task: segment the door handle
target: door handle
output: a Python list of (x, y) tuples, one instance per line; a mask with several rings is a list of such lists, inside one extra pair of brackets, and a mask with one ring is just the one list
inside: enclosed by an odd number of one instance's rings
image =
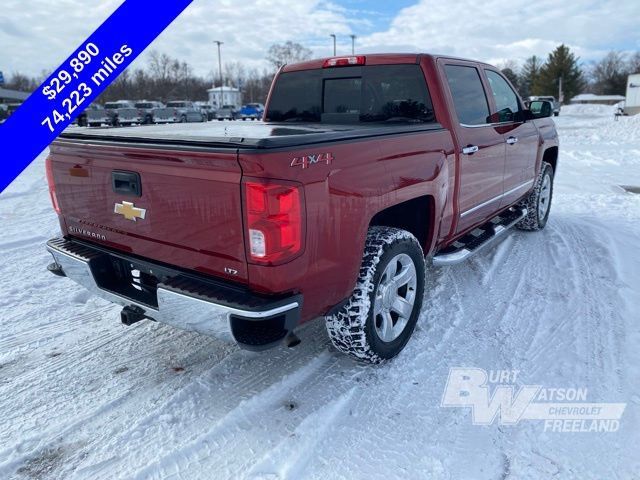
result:
[(475, 145), (468, 145), (462, 149), (462, 153), (466, 155), (471, 155), (479, 151), (479, 147)]
[(112, 188), (115, 193), (122, 194), (127, 194), (141, 197), (141, 182), (139, 173), (135, 172), (121, 171), (114, 171), (112, 173)]
[(509, 144), (514, 144), (518, 142), (518, 138), (513, 136), (511, 136), (507, 138), (506, 143)]

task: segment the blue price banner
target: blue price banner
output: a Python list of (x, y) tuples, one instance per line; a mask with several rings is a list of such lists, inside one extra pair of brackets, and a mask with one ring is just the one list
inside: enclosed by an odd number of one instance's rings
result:
[(2, 148), (0, 179), (1, 192), (93, 101), (193, 0), (173, 0), (165, 2), (151, 2), (147, 0), (125, 0), (123, 4), (45, 80), (9, 118), (0, 127), (0, 144)]

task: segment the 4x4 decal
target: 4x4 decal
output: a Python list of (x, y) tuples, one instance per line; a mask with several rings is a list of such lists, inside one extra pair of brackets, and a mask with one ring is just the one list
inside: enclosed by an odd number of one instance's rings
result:
[(324, 163), (330, 165), (334, 159), (333, 153), (327, 152), (325, 153), (320, 153), (311, 155), (307, 155), (293, 158), (293, 159), (290, 165), (292, 167), (302, 166), (303, 169), (307, 168), (311, 165), (320, 163)]

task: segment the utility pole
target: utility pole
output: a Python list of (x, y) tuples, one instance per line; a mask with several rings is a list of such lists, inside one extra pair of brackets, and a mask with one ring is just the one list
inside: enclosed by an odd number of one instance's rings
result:
[(219, 103), (218, 108), (222, 108), (223, 90), (223, 79), (222, 75), (221, 58), (221, 45), (224, 43), (221, 41), (217, 41), (217, 40), (213, 42), (213, 43), (217, 44), (218, 54), (219, 72), (220, 86), (220, 90)]
[(330, 34), (330, 37), (334, 38), (333, 39), (333, 55), (335, 58), (336, 54), (336, 35), (334, 34)]
[(356, 35), (352, 34), (350, 35), (352, 42), (352, 55), (356, 54), (355, 53), (355, 41)]

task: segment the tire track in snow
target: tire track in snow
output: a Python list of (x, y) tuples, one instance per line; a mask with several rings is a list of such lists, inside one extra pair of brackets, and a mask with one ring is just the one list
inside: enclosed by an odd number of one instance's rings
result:
[(37, 235), (39, 236), (34, 236), (16, 239), (16, 240), (0, 243), (0, 252), (6, 252), (22, 248), (26, 248), (31, 246), (35, 244), (44, 244), (48, 240), (46, 237)]
[(301, 478), (310, 459), (317, 451), (317, 446), (322, 439), (326, 438), (329, 432), (337, 422), (338, 418), (345, 412), (357, 387), (353, 387), (347, 391), (309, 415), (299, 424), (291, 434), (285, 437), (276, 447), (272, 449), (255, 464), (247, 474), (248, 478), (261, 478), (296, 479)]
[[(110, 478), (119, 474), (130, 476), (131, 471), (142, 468), (162, 457), (171, 455), (185, 443), (194, 442), (206, 426), (216, 424), (233, 411), (239, 408), (240, 402), (246, 402), (289, 375), (293, 374), (327, 350), (327, 336), (318, 335), (315, 326), (312, 332), (301, 332), (304, 348), (288, 349), (280, 347), (270, 351), (268, 355), (255, 354), (237, 349), (213, 365), (207, 365), (196, 375), (191, 375), (167, 397), (155, 402), (145, 415), (139, 415), (134, 422), (117, 424), (115, 428), (109, 428), (110, 435), (105, 435), (100, 442), (95, 442), (94, 449), (88, 457), (76, 465), (78, 475), (94, 478)], [(127, 464), (111, 463), (112, 452), (124, 444), (131, 446), (134, 460)], [(152, 443), (146, 444), (148, 438)]]
[[(306, 382), (318, 371), (325, 372), (324, 366), (331, 360), (331, 355), (325, 351), (314, 358), (304, 366), (286, 375), (279, 381), (270, 385), (265, 389), (245, 400), (240, 401), (237, 405), (223, 416), (210, 428), (204, 433), (181, 444), (179, 449), (171, 451), (135, 473), (132, 478), (136, 480), (145, 480), (151, 478), (164, 478), (171, 475), (182, 474), (184, 469), (214, 454), (214, 452), (222, 450), (225, 457), (230, 450), (228, 445), (220, 445), (233, 438), (233, 434), (239, 423), (251, 425), (251, 419), (256, 417), (261, 421), (269, 420), (263, 415), (282, 403), (283, 392), (289, 391)], [(220, 465), (215, 465), (218, 474), (222, 474)]]
[[(122, 351), (120, 344), (115, 346), (110, 350), (104, 351), (103, 358), (90, 358), (79, 364), (80, 368), (75, 370), (78, 384), (73, 383), (68, 387), (73, 391), (78, 387), (85, 401), (77, 393), (58, 394), (55, 399), (60, 401), (60, 407), (68, 407), (72, 397), (74, 409), (81, 409), (72, 422), (64, 422), (65, 413), (48, 402), (47, 409), (16, 415), (15, 420), (29, 419), (33, 416), (45, 415), (47, 428), (39, 427), (37, 434), (27, 437), (27, 431), (20, 429), (22, 441), (0, 453), (0, 458), (7, 458), (11, 461), (0, 468), (0, 472), (10, 472), (11, 468), (25, 463), (39, 452), (59, 447), (62, 442), (71, 442), (81, 444), (87, 444), (87, 448), (95, 447), (90, 441), (98, 443), (106, 438), (112, 437), (118, 429), (115, 423), (125, 421), (129, 416), (128, 411), (144, 398), (144, 391), (155, 390), (155, 399), (161, 398), (163, 394), (169, 396), (182, 378), (174, 378), (174, 382), (165, 382), (159, 390), (157, 381), (167, 377), (167, 371), (158, 369), (148, 374), (141, 373), (139, 377), (134, 377), (134, 385), (124, 385), (121, 389), (116, 385), (110, 385), (110, 375), (106, 379), (104, 368), (105, 360), (104, 356), (118, 358), (117, 353)], [(76, 453), (64, 463), (67, 470), (84, 459), (88, 451), (84, 450)], [(95, 394), (97, 376), (106, 388), (99, 393)], [(130, 360), (153, 356), (153, 351), (130, 358)], [(83, 433), (88, 430), (93, 432), (91, 440), (87, 439)], [(145, 340), (153, 341), (155, 335), (144, 335)], [(61, 416), (62, 423), (56, 422), (56, 416)], [(202, 359), (196, 359), (192, 362), (199, 365)], [(61, 375), (65, 375), (65, 369), (58, 370)], [(126, 410), (121, 416), (118, 410)], [(206, 343), (197, 350), (206, 348)]]
[(116, 308), (111, 305), (107, 305), (85, 313), (73, 316), (72, 318), (53, 319), (14, 333), (10, 332), (5, 334), (0, 339), (0, 351), (16, 350), (24, 347), (32, 348), (41, 344), (45, 344), (52, 339), (72, 332), (86, 322), (95, 319), (103, 319), (102, 315), (108, 313)]

